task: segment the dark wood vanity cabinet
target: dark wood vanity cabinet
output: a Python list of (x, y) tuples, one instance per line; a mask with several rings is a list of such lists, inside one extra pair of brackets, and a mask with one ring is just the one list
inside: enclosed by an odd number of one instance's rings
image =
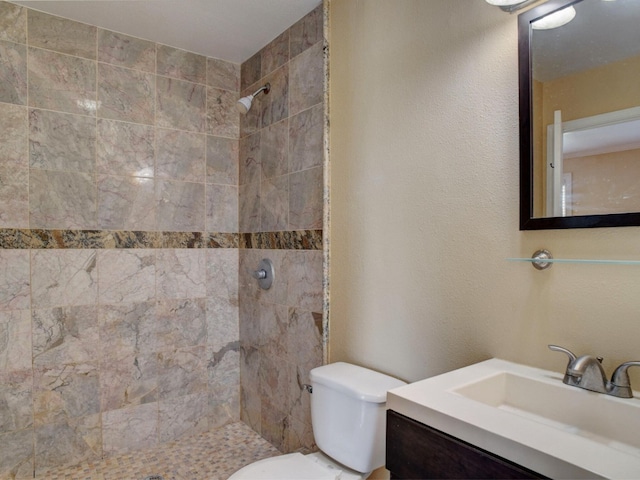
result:
[(386, 447), (386, 467), (391, 473), (391, 479), (528, 479), (547, 478), (527, 469), (463, 441), (388, 409), (387, 414)]

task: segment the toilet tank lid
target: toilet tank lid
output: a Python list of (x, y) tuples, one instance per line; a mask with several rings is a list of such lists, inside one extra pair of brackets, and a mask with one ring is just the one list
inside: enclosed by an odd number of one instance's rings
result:
[(382, 403), (386, 402), (386, 395), (388, 390), (401, 386), (406, 384), (406, 383), (393, 377), (358, 366), (343, 362), (337, 362), (312, 369), (310, 373), (310, 377), (312, 385), (315, 383), (323, 385), (364, 401), (374, 403)]

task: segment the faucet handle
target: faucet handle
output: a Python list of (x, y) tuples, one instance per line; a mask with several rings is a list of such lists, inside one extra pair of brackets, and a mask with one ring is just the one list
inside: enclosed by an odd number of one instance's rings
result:
[(577, 356), (569, 350), (563, 347), (551, 344), (547, 346), (550, 350), (565, 353), (569, 358), (569, 364), (577, 359)]
[(611, 387), (617, 391), (614, 395), (625, 398), (633, 398), (633, 393), (631, 389), (630, 380), (628, 373), (629, 367), (636, 366), (640, 366), (640, 361), (630, 361), (622, 364), (616, 368), (612, 376)]
[(566, 369), (564, 373), (563, 383), (569, 385), (576, 385), (577, 382), (579, 382), (579, 377), (574, 377), (570, 372), (572, 366), (577, 359), (575, 354), (569, 350), (563, 347), (551, 344), (547, 346), (550, 350), (555, 351), (561, 352), (567, 355), (569, 359), (567, 365)]

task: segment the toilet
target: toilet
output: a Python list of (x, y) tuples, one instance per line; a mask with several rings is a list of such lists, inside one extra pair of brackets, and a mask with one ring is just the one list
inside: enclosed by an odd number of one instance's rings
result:
[(314, 437), (320, 452), (304, 455), (296, 453), (274, 457), (258, 461), (244, 467), (232, 475), (228, 480), (357, 480), (366, 479), (372, 471), (384, 465), (385, 459), (386, 397), (388, 390), (404, 385), (403, 381), (362, 367), (342, 362), (337, 362), (313, 369), (310, 373), (311, 387), (311, 412)]

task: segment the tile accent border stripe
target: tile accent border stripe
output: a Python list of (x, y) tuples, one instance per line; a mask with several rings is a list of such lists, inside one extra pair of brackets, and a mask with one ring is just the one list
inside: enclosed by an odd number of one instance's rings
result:
[(272, 232), (244, 233), (190, 232), (117, 231), (99, 230), (61, 230), (0, 228), (0, 249), (97, 249), (142, 248), (225, 248), (260, 249), (317, 250), (322, 250), (322, 230), (311, 230)]
[(322, 250), (322, 245), (323, 239), (322, 230), (301, 230), (299, 231), (265, 232), (240, 234), (240, 248), (249, 249), (276, 249), (299, 250)]

